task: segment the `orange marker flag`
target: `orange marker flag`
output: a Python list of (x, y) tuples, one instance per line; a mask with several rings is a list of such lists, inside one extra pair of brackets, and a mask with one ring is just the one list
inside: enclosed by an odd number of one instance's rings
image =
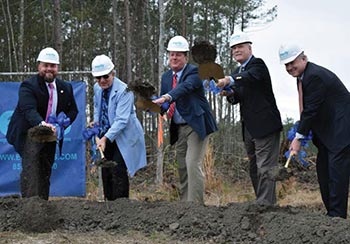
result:
[(163, 116), (159, 115), (158, 120), (158, 148), (160, 148), (163, 144)]

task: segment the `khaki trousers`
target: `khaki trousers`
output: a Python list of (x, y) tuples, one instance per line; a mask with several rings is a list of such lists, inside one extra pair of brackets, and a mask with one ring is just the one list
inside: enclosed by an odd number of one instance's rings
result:
[(204, 205), (204, 183), (203, 162), (208, 142), (208, 136), (203, 140), (201, 140), (197, 133), (188, 125), (181, 125), (178, 132), (179, 134), (179, 138), (176, 144), (176, 158), (178, 162), (178, 169), (180, 181), (180, 197), (182, 201), (191, 201), (200, 203)]

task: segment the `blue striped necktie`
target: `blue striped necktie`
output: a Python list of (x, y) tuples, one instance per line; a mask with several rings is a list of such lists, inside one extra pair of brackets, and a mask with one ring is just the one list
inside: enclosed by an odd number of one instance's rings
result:
[(108, 130), (110, 127), (109, 121), (108, 118), (108, 100), (109, 98), (108, 93), (109, 93), (108, 89), (104, 89), (102, 95), (101, 109), (100, 126), (101, 130), (100, 131), (100, 138), (102, 138)]

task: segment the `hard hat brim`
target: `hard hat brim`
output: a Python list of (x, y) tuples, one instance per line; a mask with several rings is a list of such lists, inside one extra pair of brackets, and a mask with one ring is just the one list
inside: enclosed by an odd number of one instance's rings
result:
[(41, 59), (37, 59), (37, 62), (40, 62), (54, 64), (61, 64), (59, 62), (50, 60)]
[(114, 65), (113, 67), (107, 70), (96, 72), (91, 71), (93, 72), (91, 72), (94, 77), (97, 77), (109, 74), (114, 68)]
[(252, 44), (252, 42), (250, 41), (245, 41), (241, 42), (235, 43), (229, 46), (231, 47), (231, 48), (235, 46), (240, 44), (244, 44), (247, 43)]
[(281, 64), (285, 64), (289, 63), (293, 61), (302, 53), (303, 53), (302, 49), (301, 51), (294, 55), (286, 59), (280, 61)]
[(170, 52), (170, 51), (177, 52), (188, 52), (189, 50), (190, 49), (186, 49), (178, 48), (180, 49), (174, 48), (167, 48), (167, 51)]

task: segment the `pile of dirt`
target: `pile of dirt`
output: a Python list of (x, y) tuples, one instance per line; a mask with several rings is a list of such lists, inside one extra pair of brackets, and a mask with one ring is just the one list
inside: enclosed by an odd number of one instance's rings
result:
[(348, 220), (337, 218), (330, 218), (320, 213), (314, 213), (303, 208), (268, 206), (263, 206), (250, 203), (232, 203), (225, 206), (206, 206), (182, 202), (148, 202), (125, 199), (121, 199), (111, 202), (100, 202), (75, 199), (66, 199), (51, 201), (45, 201), (38, 198), (21, 199), (17, 198), (0, 198), (0, 232), (7, 232), (20, 231), (30, 233), (41, 233), (54, 231), (88, 233), (93, 231), (119, 234), (131, 231), (138, 231), (150, 235), (154, 233), (161, 233), (167, 235), (169, 239), (195, 242), (218, 243), (291, 243), (295, 244), (300, 243), (349, 243), (350, 237), (350, 224)]

